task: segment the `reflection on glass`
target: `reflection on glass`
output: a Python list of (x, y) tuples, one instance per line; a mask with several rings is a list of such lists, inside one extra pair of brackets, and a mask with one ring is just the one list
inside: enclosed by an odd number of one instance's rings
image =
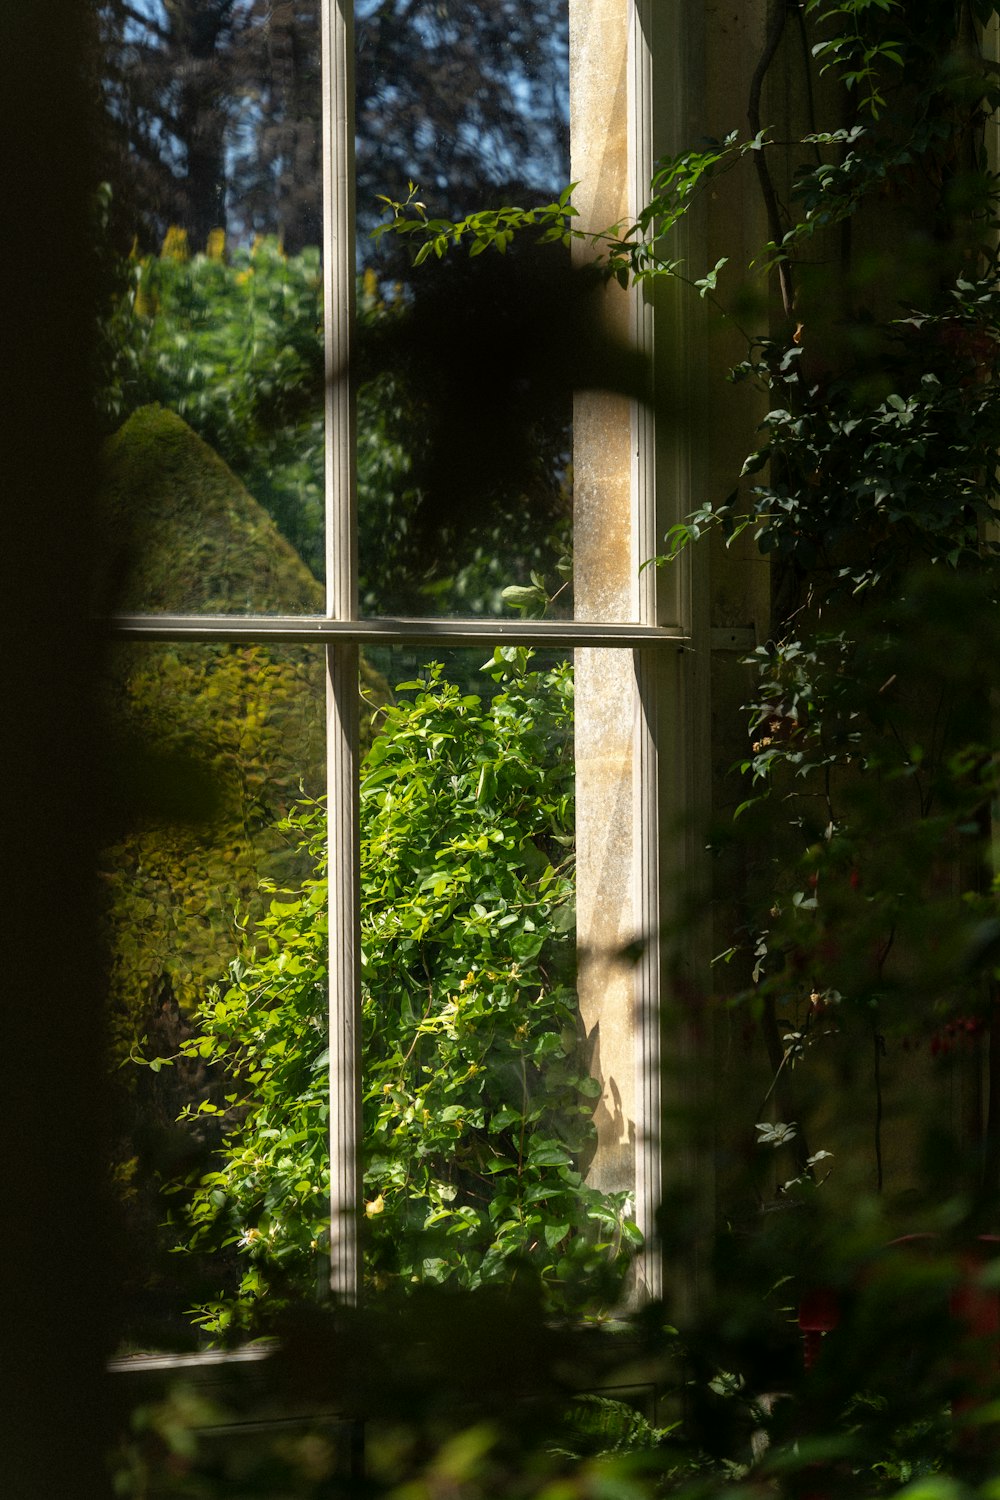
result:
[(381, 217), (378, 193), (402, 201), (409, 181), (417, 184), (436, 216), (457, 218), (477, 207), (523, 200), (527, 192), (548, 197), (566, 181), (568, 168), (568, 0), (494, 0), (488, 5), (471, 0), (359, 0), (355, 7), (358, 212), (362, 233)]
[[(296, 554), (316, 578), (323, 567), (323, 400), (319, 40), (316, 5), (266, 7), (255, 0), (180, 0), (133, 7), (110, 0), (101, 8), (105, 31), (107, 130), (101, 241), (113, 293), (106, 318), (100, 410), (109, 437), (138, 415), (148, 427), (156, 405), (185, 423), (205, 448), (187, 443), (180, 473), (156, 450), (174, 501), (157, 535), (169, 528), (190, 577), (173, 576), (170, 589), (144, 574), (135, 575), (128, 607), (174, 611), (311, 612), (320, 593), (303, 579), (291, 590), (258, 573), (260, 546)], [(128, 524), (137, 554), (145, 552), (151, 523), (165, 514), (158, 493), (153, 506), (148, 486), (116, 485), (114, 525)], [(203, 494), (210, 470), (217, 490), (220, 458), (231, 472), (221, 509)], [(207, 532), (207, 558), (198, 554), (198, 531)], [(123, 432), (134, 443), (134, 425)]]
[(221, 228), (245, 241), (254, 234), (280, 233), (290, 254), (320, 240), (320, 145), (319, 22), (316, 1), (279, 6), (259, 0), (146, 0), (139, 4), (102, 0), (109, 160), (121, 178), (120, 192), (134, 212), (143, 246), (160, 244), (171, 225), (185, 230), (193, 250), (203, 250), (212, 231)]
[(568, 181), (568, 7), (565, 0), (436, 3), (362, 0), (356, 9), (358, 251), (365, 269), (360, 306), (361, 385), (358, 396), (358, 477), (361, 610), (367, 615), (511, 615), (511, 588), (528, 612), (571, 616), (570, 382), (545, 343), (567, 298), (568, 259), (560, 246), (534, 247), (526, 232), (501, 256), (494, 251), (470, 260), (465, 249), (412, 267), (419, 241), (390, 233), (373, 242), (365, 234), (385, 216), (378, 194), (399, 202), (416, 196), (431, 218), (458, 219), (477, 209), (509, 204), (531, 205), (552, 201)]

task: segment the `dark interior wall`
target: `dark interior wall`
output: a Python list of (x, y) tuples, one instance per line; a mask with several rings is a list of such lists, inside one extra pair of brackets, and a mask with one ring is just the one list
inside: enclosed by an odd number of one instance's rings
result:
[(85, 71), (91, 44), (86, 6), (72, 0), (0, 7), (0, 190), (6, 225), (0, 252), (0, 631), (0, 779), (4, 794), (1, 897), (3, 962), (0, 1085), (4, 1124), (0, 1257), (0, 1488), (9, 1500), (110, 1493), (104, 1469), (103, 1366), (109, 1343), (106, 1289), (111, 1250), (103, 1211), (100, 965), (93, 918), (92, 870), (105, 784), (100, 728), (94, 717), (96, 635), (87, 622), (92, 599), (94, 446), (89, 390), (95, 271), (88, 227), (91, 128), (96, 101)]

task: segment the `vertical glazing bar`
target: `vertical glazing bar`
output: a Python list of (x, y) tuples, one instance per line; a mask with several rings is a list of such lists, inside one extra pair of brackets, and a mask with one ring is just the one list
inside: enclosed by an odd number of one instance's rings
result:
[[(358, 648), (339, 645), (327, 649), (327, 735), (329, 854), (329, 986), (331, 1202), (330, 1284), (335, 1297), (356, 1301), (360, 1285), (359, 1219), (360, 1201), (360, 974), (358, 788)], [(327, 612), (333, 619), (350, 620), (357, 615), (357, 563), (353, 401), (350, 375), (355, 297), (354, 200), (353, 10), (351, 0), (322, 0), (324, 231), (323, 254), (326, 394), (325, 431)]]
[(634, 654), (636, 715), (633, 732), (633, 762), (636, 793), (633, 800), (633, 898), (636, 930), (643, 944), (634, 972), (636, 1143), (635, 1198), (636, 1223), (644, 1238), (644, 1248), (636, 1266), (636, 1290), (641, 1299), (659, 1299), (663, 1292), (662, 1254), (656, 1236), (656, 1214), (663, 1199), (663, 1180), (661, 1110), (661, 953), (659, 747), (659, 721), (663, 699), (659, 684), (662, 650), (637, 650)]
[[(632, 402), (632, 477), (633, 619), (652, 626), (660, 623), (657, 611), (658, 568), (642, 566), (657, 553), (654, 414), (646, 403)], [(628, 46), (629, 97), (628, 120), (628, 215), (633, 222), (648, 200), (654, 162), (652, 61), (650, 40), (652, 0), (635, 0), (631, 10)], [(654, 352), (654, 318), (649, 282), (633, 288), (630, 296), (631, 335), (634, 345), (652, 361)]]
[(358, 770), (358, 647), (347, 645), (328, 648), (327, 729), (329, 872), (329, 978), (330, 1136), (331, 1184), (330, 1285), (335, 1296), (350, 1303), (357, 1300), (361, 1276), (359, 1234), (361, 1170), (360, 1025), (359, 842), (357, 808)]
[[(660, 1298), (663, 1290), (662, 1256), (655, 1235), (655, 1216), (662, 1199), (662, 1169), (660, 1015), (661, 986), (658, 725), (663, 702), (658, 687), (658, 652), (637, 650), (634, 655), (636, 713), (633, 728), (633, 906), (635, 930), (645, 944), (634, 972), (636, 1143), (635, 1199), (637, 1224), (646, 1244), (636, 1268), (636, 1290), (642, 1298)], [(657, 553), (657, 509), (654, 417), (650, 408), (635, 402), (632, 417), (632, 495), (633, 579), (635, 618), (645, 624), (658, 624), (658, 569), (641, 566)], [(634, 217), (646, 201), (653, 169), (652, 0), (635, 0), (630, 15), (629, 52), (629, 213)], [(653, 359), (653, 303), (642, 285), (632, 291), (632, 336), (636, 346)]]
[(353, 7), (350, 0), (322, 0), (323, 102), (324, 243), (323, 247), (326, 399), (325, 451), (326, 467), (326, 533), (325, 537), (327, 612), (337, 620), (356, 619), (358, 594), (354, 411), (353, 388), (349, 373), (353, 344), (355, 309)]

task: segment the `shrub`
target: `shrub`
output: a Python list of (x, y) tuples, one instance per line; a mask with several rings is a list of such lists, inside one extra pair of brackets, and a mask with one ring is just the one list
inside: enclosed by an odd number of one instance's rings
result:
[[(472, 1287), (525, 1274), (541, 1279), (551, 1309), (582, 1308), (611, 1298), (639, 1235), (627, 1218), (627, 1194), (605, 1194), (584, 1186), (579, 1161), (593, 1142), (592, 1102), (601, 1089), (582, 1066), (574, 981), (572, 682), (569, 666), (533, 669), (523, 648), (499, 648), (485, 668), (497, 687), (492, 697), (463, 693), (435, 666), (397, 691), (411, 695), (388, 709), (365, 762), (361, 790), (364, 1203), (368, 1279), (380, 1289), (429, 1281)], [(183, 1049), (228, 1069), (234, 1083), (224, 1105), (239, 1119), (223, 1140), (218, 1168), (200, 1178), (178, 1215), (189, 1248), (236, 1245), (250, 1261), (236, 1294), (199, 1308), (196, 1320), (213, 1333), (253, 1324), (264, 1293), (312, 1283), (329, 1216), (325, 816), (321, 803), (301, 803), (283, 827), (308, 852), (314, 873), (295, 890), (271, 890), (270, 908), (230, 967), (230, 982), (199, 1011), (200, 1030)], [(197, 1109), (212, 1113), (222, 1107), (206, 1100)]]
[[(319, 250), (311, 247), (287, 257), (275, 236), (261, 236), (251, 248), (214, 245), (209, 253), (188, 254), (184, 232), (171, 230), (159, 255), (112, 266), (117, 290), (104, 319), (98, 406), (109, 432), (137, 408), (156, 402), (179, 415), (223, 458), (319, 579), (324, 571), (323, 507), (324, 431), (323, 299)], [(560, 425), (535, 441), (539, 477), (530, 508), (516, 489), (460, 519), (428, 519), (418, 474), (428, 435), (420, 373), (407, 369), (416, 334), (407, 331), (403, 297), (383, 294), (371, 269), (358, 287), (357, 465), (361, 604), (366, 612), (501, 613), (504, 585), (534, 568), (550, 574), (567, 547), (568, 497), (565, 487), (565, 434)]]

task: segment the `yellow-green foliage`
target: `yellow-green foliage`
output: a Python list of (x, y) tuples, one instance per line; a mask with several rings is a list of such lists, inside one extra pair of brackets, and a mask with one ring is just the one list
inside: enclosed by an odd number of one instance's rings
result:
[(105, 488), (114, 543), (125, 550), (130, 566), (121, 603), (123, 609), (205, 613), (315, 613), (323, 611), (323, 588), (266, 514), (222, 460), (176, 413), (155, 405), (138, 409), (106, 445)]
[[(119, 646), (110, 679), (115, 718), (128, 738), (153, 754), (141, 792), (146, 814), (104, 857), (113, 945), (112, 1000), (120, 1045), (126, 1049), (171, 995), (187, 1011), (221, 975), (237, 947), (236, 914), (255, 910), (260, 877), (287, 880), (294, 857), (274, 827), (303, 788), (316, 795), (323, 789), (324, 652), (318, 647), (144, 643)], [(107, 445), (105, 489), (111, 533), (128, 552), (130, 565), (120, 602), (123, 609), (220, 613), (314, 613), (322, 611), (322, 588), (261, 508), (213, 451), (174, 413), (152, 406), (136, 412)], [(364, 666), (362, 686), (371, 703), (389, 697), (380, 677)], [(367, 740), (371, 708), (363, 709), (363, 737)]]

